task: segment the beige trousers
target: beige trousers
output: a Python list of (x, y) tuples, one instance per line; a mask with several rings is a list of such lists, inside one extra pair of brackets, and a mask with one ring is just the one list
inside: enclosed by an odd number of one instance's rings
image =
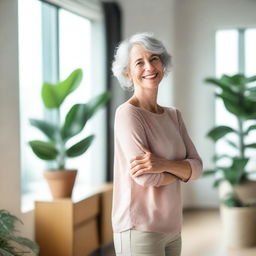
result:
[(133, 229), (132, 229), (119, 233), (114, 233), (114, 244), (115, 248), (116, 256), (181, 256), (181, 233), (172, 234), (174, 233), (168, 234), (163, 233), (149, 232), (140, 231)]

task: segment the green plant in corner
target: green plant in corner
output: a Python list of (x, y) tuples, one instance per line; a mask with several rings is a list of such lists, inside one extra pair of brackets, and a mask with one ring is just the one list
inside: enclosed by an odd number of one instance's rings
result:
[(7, 211), (5, 210), (0, 210), (0, 255), (5, 256), (18, 256), (33, 252), (33, 253), (38, 254), (39, 250), (39, 249), (38, 245), (34, 242), (26, 238), (15, 235), (17, 231), (15, 227), (16, 224), (19, 223), (23, 224), (21, 220)]
[(72, 138), (80, 133), (84, 128), (88, 120), (95, 114), (98, 109), (107, 103), (110, 97), (110, 92), (105, 92), (97, 96), (86, 103), (74, 104), (66, 114), (63, 123), (61, 121), (60, 111), (63, 103), (67, 96), (78, 88), (82, 79), (82, 69), (76, 69), (69, 75), (67, 79), (56, 84), (44, 83), (42, 87), (42, 98), (44, 105), (47, 109), (54, 110), (57, 114), (57, 122), (49, 122), (44, 120), (30, 119), (30, 124), (40, 130), (48, 139), (48, 141), (33, 140), (28, 142), (34, 152), (40, 159), (50, 161), (48, 160), (55, 161), (56, 165), (56, 169), (65, 170), (65, 167), (67, 158), (71, 158), (79, 156), (86, 152), (86, 151), (90, 146), (95, 136), (96, 135), (90, 135), (71, 146), (67, 148), (67, 142)]
[[(237, 119), (237, 128), (225, 125), (216, 126), (209, 131), (207, 135), (212, 141), (216, 143), (220, 140), (223, 140), (236, 150), (236, 155), (226, 154), (220, 155), (216, 155), (212, 158), (215, 164), (215, 168), (204, 172), (204, 176), (215, 175), (214, 183), (214, 187), (218, 187), (222, 181), (226, 181), (230, 184), (232, 188), (237, 185), (248, 179), (248, 172), (246, 168), (250, 159), (247, 157), (246, 153), (247, 149), (256, 149), (256, 142), (250, 143), (246, 143), (246, 139), (249, 134), (250, 133), (256, 130), (256, 87), (252, 83), (256, 81), (256, 76), (246, 77), (242, 74), (236, 74), (232, 76), (224, 75), (219, 79), (213, 78), (207, 78), (205, 81), (217, 87), (217, 90), (215, 96), (223, 100), (225, 108)], [(230, 194), (224, 203), (228, 206), (235, 205), (239, 206), (239, 200), (234, 192), (231, 196)], [(224, 157), (230, 160), (230, 166), (222, 166), (219, 164)], [(227, 138), (227, 134), (234, 134), (237, 139), (233, 141)]]

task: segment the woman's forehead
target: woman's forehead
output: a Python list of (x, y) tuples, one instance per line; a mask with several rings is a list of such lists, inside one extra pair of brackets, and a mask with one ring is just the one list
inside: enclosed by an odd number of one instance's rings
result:
[(129, 56), (131, 60), (137, 59), (145, 57), (149, 57), (153, 55), (157, 55), (156, 54), (152, 54), (154, 53), (147, 51), (149, 50), (146, 50), (144, 46), (140, 44), (134, 44), (131, 49), (130, 52)]

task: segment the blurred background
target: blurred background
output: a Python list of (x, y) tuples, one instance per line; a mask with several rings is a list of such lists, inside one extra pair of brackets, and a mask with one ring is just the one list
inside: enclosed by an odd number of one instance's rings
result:
[[(71, 105), (88, 101), (95, 96), (107, 90), (111, 92), (111, 99), (87, 124), (82, 134), (89, 134), (93, 132), (96, 136), (94, 142), (84, 155), (68, 160), (67, 167), (79, 169), (75, 185), (75, 193), (80, 199), (89, 188), (98, 187), (105, 183), (111, 183), (113, 176), (113, 122), (116, 107), (129, 98), (131, 94), (122, 90), (111, 73), (111, 65), (115, 48), (121, 40), (140, 32), (151, 32), (163, 42), (172, 56), (172, 67), (169, 76), (161, 83), (158, 101), (160, 105), (177, 107), (181, 111), (190, 135), (204, 163), (204, 170), (213, 169), (216, 163), (211, 159), (215, 155), (227, 154), (235, 156), (235, 149), (229, 144), (210, 140), (206, 135), (215, 125), (224, 125), (237, 126), (234, 112), (230, 114), (221, 100), (215, 97), (216, 89), (205, 82), (205, 78), (219, 78), (224, 74), (231, 76), (240, 73), (247, 77), (256, 76), (256, 0), (250, 0), (125, 0), (108, 1), (92, 0), (0, 0), (0, 154), (0, 208), (8, 210), (23, 220), (24, 226), (20, 227), (22, 235), (36, 240), (35, 207), (34, 202), (48, 200), (51, 194), (43, 177), (43, 171), (51, 166), (51, 162), (45, 162), (37, 158), (28, 146), (28, 140), (44, 138), (42, 134), (29, 124), (29, 118), (34, 118), (51, 120), (57, 117), (44, 109), (41, 99), (41, 87), (43, 82), (54, 83), (64, 80), (75, 68), (83, 69), (83, 79), (80, 86), (63, 104), (62, 112), (67, 111)], [(220, 204), (218, 188), (213, 188), (214, 176), (207, 176), (182, 186), (184, 207), (183, 256), (256, 255), (256, 245), (253, 239), (247, 244), (231, 248), (222, 236), (224, 229), (220, 219)], [(248, 172), (255, 172), (255, 128), (251, 128), (246, 141), (248, 148), (247, 156), (250, 160), (247, 166)], [(255, 205), (252, 219), (249, 225), (253, 227), (249, 236), (256, 236)], [(106, 252), (101, 248), (96, 255), (106, 255), (113, 246), (108, 240)], [(229, 140), (238, 143), (237, 138), (230, 135)], [(251, 126), (256, 118), (255, 114), (250, 118)], [(256, 110), (254, 97), (252, 108)], [(256, 191), (254, 182), (251, 190)], [(252, 174), (249, 179), (255, 180)], [(222, 164), (229, 164), (224, 160)]]

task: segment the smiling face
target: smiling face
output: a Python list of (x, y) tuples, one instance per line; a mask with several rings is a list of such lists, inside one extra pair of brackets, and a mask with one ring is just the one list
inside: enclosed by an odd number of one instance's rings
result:
[(132, 48), (130, 52), (129, 61), (129, 68), (127, 76), (129, 80), (133, 82), (135, 88), (139, 86), (150, 89), (151, 88), (157, 88), (162, 79), (164, 75), (164, 70), (162, 62), (159, 55), (148, 52), (143, 46), (139, 44), (135, 44)]

